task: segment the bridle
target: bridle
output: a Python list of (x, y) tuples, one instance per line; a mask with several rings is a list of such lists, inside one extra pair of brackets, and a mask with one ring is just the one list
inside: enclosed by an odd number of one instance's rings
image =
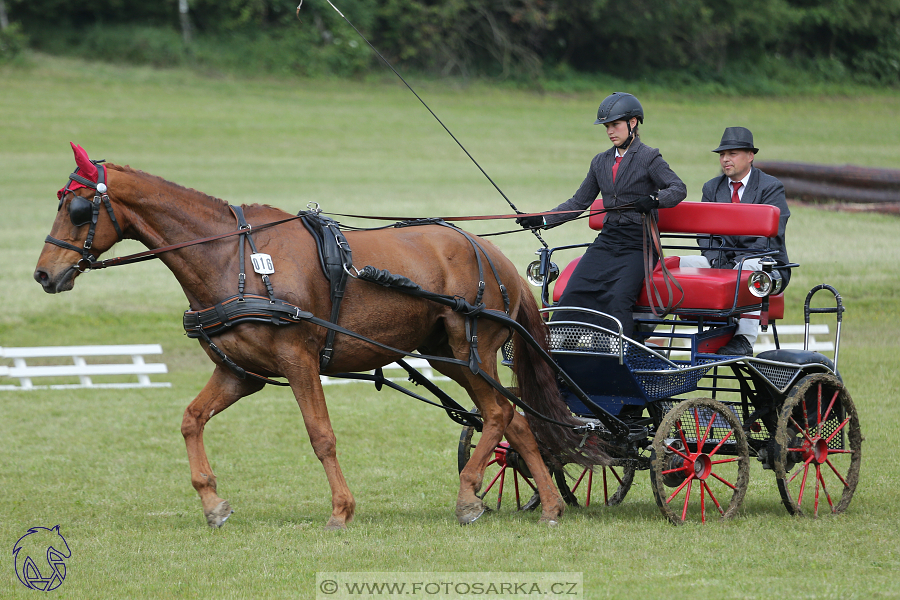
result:
[(96, 183), (79, 174), (80, 166), (71, 174), (65, 187), (58, 191), (58, 213), (62, 206), (66, 195), (75, 190), (70, 188), (72, 181), (95, 190), (93, 201), (87, 199), (75, 194), (69, 205), (69, 216), (72, 223), (75, 227), (91, 225), (82, 248), (48, 235), (45, 239), (45, 243), (51, 243), (65, 249), (71, 250), (82, 254), (82, 258), (75, 264), (75, 268), (81, 273), (88, 271), (97, 262), (91, 251), (100, 212), (101, 204), (105, 205), (120, 242), (124, 237), (116, 218), (108, 194), (106, 171), (103, 161), (91, 161), (97, 168), (97, 179)]

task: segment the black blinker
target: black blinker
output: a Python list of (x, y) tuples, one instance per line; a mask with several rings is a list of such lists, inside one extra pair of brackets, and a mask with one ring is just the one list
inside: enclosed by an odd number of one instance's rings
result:
[(77, 195), (75, 195), (69, 205), (69, 216), (74, 226), (79, 227), (83, 225), (91, 223), (93, 218), (93, 203), (87, 199)]

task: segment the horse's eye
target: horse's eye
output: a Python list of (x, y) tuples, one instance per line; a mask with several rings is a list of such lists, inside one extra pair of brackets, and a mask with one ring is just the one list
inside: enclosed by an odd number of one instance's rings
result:
[(77, 227), (90, 223), (93, 216), (93, 205), (91, 201), (76, 195), (69, 205), (69, 213), (72, 223)]

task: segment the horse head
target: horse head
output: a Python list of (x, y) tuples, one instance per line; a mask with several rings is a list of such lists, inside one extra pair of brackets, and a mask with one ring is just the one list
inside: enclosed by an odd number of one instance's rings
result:
[(122, 210), (117, 215), (112, 206), (109, 190), (118, 174), (100, 161), (92, 161), (81, 147), (72, 143), (77, 167), (64, 187), (58, 191), (58, 214), (47, 237), (34, 274), (35, 280), (42, 285), (47, 293), (63, 292), (73, 288), (75, 278), (81, 273), (90, 269), (92, 263), (124, 236), (123, 231), (124, 226)]

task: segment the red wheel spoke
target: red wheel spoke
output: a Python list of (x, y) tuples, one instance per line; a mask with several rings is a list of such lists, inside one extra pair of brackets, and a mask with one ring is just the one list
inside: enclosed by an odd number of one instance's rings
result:
[(681, 436), (681, 440), (684, 445), (685, 450), (689, 449), (688, 448), (687, 438), (684, 434), (684, 429), (681, 425), (681, 419), (675, 422), (675, 428), (678, 432), (678, 435)]
[(688, 455), (681, 452), (677, 449), (672, 446), (668, 446), (668, 449), (677, 454), (686, 460), (691, 460), (691, 459)]
[(790, 420), (795, 427), (806, 439), (810, 444), (814, 444), (813, 440), (805, 429), (801, 428), (799, 424), (795, 421), (793, 417), (791, 417)]
[(819, 494), (819, 479), (821, 475), (820, 469), (820, 465), (816, 464), (815, 485), (815, 494), (814, 507), (813, 512), (814, 516), (818, 516)]
[(705, 443), (707, 439), (712, 426), (717, 414), (714, 410), (710, 417), (710, 419), (702, 438), (698, 445), (698, 451), (700, 451)]
[(826, 442), (831, 442), (831, 441), (841, 430), (850, 420), (850, 417), (847, 417), (835, 430), (826, 440)]
[[(692, 474), (688, 476), (685, 480), (670, 496), (666, 501), (667, 504), (671, 502), (680, 492), (684, 487), (690, 483), (694, 476), (692, 472)], [(689, 493), (690, 487), (688, 490), (688, 495)]]
[(693, 478), (687, 479), (688, 485), (685, 496), (684, 507), (683, 505), (682, 521), (686, 520), (689, 502), (690, 497)]
[[(788, 480), (788, 483), (790, 483), (802, 472), (799, 468)], [(808, 458), (804, 463), (804, 465), (808, 465), (812, 458)]]
[(716, 454), (716, 453), (729, 438), (735, 432), (731, 429), (723, 438), (719, 443), (707, 456), (711, 457)]
[(826, 462), (835, 474), (845, 487), (849, 487), (849, 486), (845, 480), (831, 462), (831, 461), (826, 459)]
[(697, 449), (698, 453), (701, 450), (702, 446), (700, 430), (700, 419), (698, 409), (695, 405), (694, 410), (695, 421), (696, 439), (698, 444)]
[(803, 494), (805, 490), (805, 487), (807, 479), (808, 472), (810, 464), (811, 463), (807, 462), (803, 471), (803, 476), (798, 496), (797, 502), (797, 506), (800, 507), (802, 500)]
[(727, 486), (732, 489), (736, 489), (736, 486), (733, 484), (724, 479), (714, 472), (709, 473), (721, 482)]
[(822, 386), (820, 383), (817, 389), (817, 435), (821, 435), (822, 419), (821, 407), (822, 393)]
[(686, 467), (682, 466), (683, 467), (679, 467), (662, 471), (661, 474), (664, 474), (662, 475), (683, 471), (687, 472), (690, 470)]
[(572, 492), (575, 492), (586, 474), (588, 473), (589, 469), (585, 468), (573, 487), (571, 489)]
[(734, 458), (723, 459), (715, 461), (711, 461), (711, 464), (715, 465), (716, 464), (720, 464), (734, 462), (741, 460), (737, 457), (732, 457)]
[[(681, 426), (679, 421), (677, 429), (686, 451), (689, 451), (689, 447), (687, 439)], [(670, 449), (681, 455), (683, 458), (689, 458), (683, 454), (682, 454), (675, 449), (670, 446)]]
[[(836, 390), (833, 397), (830, 402), (828, 407), (825, 412), (825, 417), (824, 415), (823, 421), (827, 421), (834, 405), (838, 397), (840, 390)], [(821, 424), (820, 426), (820, 430), (819, 434), (821, 435)]]
[[(490, 490), (497, 481), (503, 474), (506, 468), (503, 468), (496, 474), (482, 494), (483, 498)], [(502, 492), (502, 480), (501, 482), (501, 494)]]
[(534, 492), (538, 492), (536, 487), (528, 478), (523, 475), (522, 480), (530, 486)]
[[(585, 504), (586, 508), (590, 505), (592, 486), (593, 471), (591, 468), (588, 472), (588, 477), (587, 490)], [(605, 466), (604, 469), (604, 494), (606, 497), (605, 472)], [(608, 505), (608, 502), (605, 498), (605, 505)]]
[(616, 479), (618, 481), (619, 485), (624, 485), (623, 481), (621, 478), (617, 473), (613, 467), (609, 467), (609, 470)]
[(834, 454), (840, 453), (843, 454), (852, 454), (852, 450), (833, 449), (829, 449), (828, 452), (829, 455)]
[(817, 474), (821, 483), (823, 492), (824, 492), (827, 500), (831, 509), (834, 513), (834, 506), (829, 494), (826, 488), (824, 477), (820, 471)]
[(719, 510), (720, 514), (724, 515), (724, 511), (721, 506), (719, 502), (714, 495), (711, 489), (707, 483), (703, 482), (707, 492), (717, 508)]
[(700, 499), (701, 521), (703, 523), (705, 523), (705, 509), (704, 486), (701, 480), (700, 491)]

